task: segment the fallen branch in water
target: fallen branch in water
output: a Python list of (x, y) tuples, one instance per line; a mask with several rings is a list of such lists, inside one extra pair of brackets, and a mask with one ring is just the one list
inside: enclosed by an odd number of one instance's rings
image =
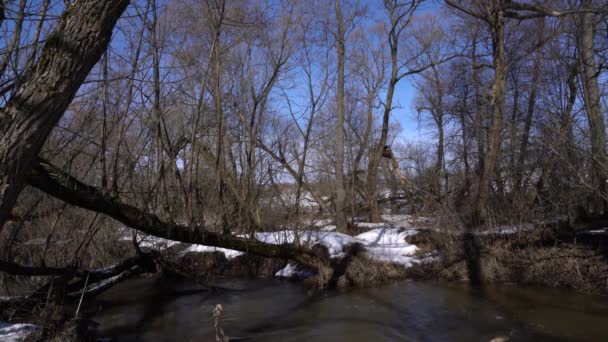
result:
[(3, 262), (4, 267), (16, 272), (10, 274), (24, 275), (53, 276), (49, 282), (29, 295), (14, 297), (0, 297), (0, 316), (11, 316), (16, 312), (28, 313), (38, 305), (46, 302), (55, 297), (62, 298), (66, 295), (69, 300), (78, 298), (84, 293), (85, 297), (95, 296), (133, 275), (156, 271), (156, 263), (157, 253), (145, 253), (129, 258), (118, 264), (103, 269), (89, 270), (65, 269), (50, 267), (33, 267), (18, 265), (14, 263)]

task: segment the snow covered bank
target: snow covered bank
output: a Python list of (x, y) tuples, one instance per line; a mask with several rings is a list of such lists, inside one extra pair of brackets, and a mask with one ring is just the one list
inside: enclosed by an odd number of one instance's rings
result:
[(342, 258), (344, 255), (344, 247), (353, 243), (360, 242), (356, 238), (342, 233), (330, 231), (314, 231), (306, 230), (297, 232), (288, 230), (272, 232), (260, 232), (255, 234), (255, 238), (259, 241), (270, 244), (277, 244), (294, 243), (297, 237), (301, 245), (311, 247), (318, 244), (325, 246), (328, 250), (330, 258)]
[[(406, 268), (429, 260), (415, 255), (418, 250), (418, 247), (406, 241), (406, 237), (414, 235), (418, 232), (412, 229), (408, 230), (404, 230), (399, 228), (376, 228), (353, 237), (344, 234), (333, 232), (314, 232), (306, 231), (303, 236), (315, 241), (315, 242), (327, 247), (332, 258), (340, 258), (344, 256), (344, 252), (347, 246), (354, 243), (360, 243), (365, 247), (366, 253), (369, 258), (376, 261), (382, 262), (399, 264)], [(303, 277), (302, 271), (292, 264), (288, 264), (285, 268), (276, 273), (276, 277)], [(270, 243), (275, 242), (271, 239), (266, 241)], [(285, 232), (288, 237), (290, 232)]]
[(275, 277), (286, 278), (293, 278), (304, 279), (309, 277), (313, 275), (310, 271), (304, 269), (300, 269), (299, 266), (293, 263), (289, 263), (282, 269), (275, 273)]
[[(255, 234), (256, 240), (270, 244), (277, 244), (294, 243), (298, 238), (301, 245), (311, 247), (315, 245), (321, 245), (327, 248), (330, 258), (335, 259), (344, 257), (346, 246), (356, 243), (364, 245), (370, 258), (378, 261), (398, 263), (408, 267), (415, 261), (413, 256), (418, 249), (415, 245), (409, 244), (404, 238), (416, 234), (416, 229), (405, 230), (398, 228), (376, 228), (353, 237), (339, 232), (313, 231), (308, 230), (297, 232), (288, 230), (273, 232), (259, 232)], [(228, 249), (199, 245), (193, 245), (183, 252), (223, 252), (227, 259), (232, 259), (244, 253)]]
[[(320, 245), (326, 248), (331, 259), (341, 259), (346, 255), (347, 247), (356, 243), (362, 245), (369, 259), (384, 263), (392, 263), (400, 265), (406, 268), (429, 260), (416, 255), (419, 250), (417, 246), (407, 242), (406, 237), (417, 234), (418, 230), (412, 228), (417, 222), (428, 221), (429, 219), (405, 215), (383, 215), (384, 223), (371, 223), (361, 222), (357, 223), (358, 228), (368, 230), (356, 236), (352, 236), (335, 231), (335, 226), (331, 225), (331, 221), (325, 220), (318, 221), (313, 225), (317, 229), (296, 231), (292, 230), (285, 230), (270, 232), (258, 232), (253, 235), (256, 240), (269, 244), (291, 244), (296, 243), (309, 248)], [(230, 249), (201, 245), (190, 245), (179, 254), (183, 256), (190, 253), (210, 253), (217, 252), (222, 253), (229, 261), (245, 254), (245, 253)], [(171, 247), (179, 242), (138, 234), (137, 238), (141, 246), (162, 249)], [(305, 277), (311, 275), (304, 270), (299, 268), (294, 264), (289, 264), (275, 274), (279, 277)], [(125, 230), (121, 236), (121, 240), (126, 241), (133, 240), (132, 232)]]
[(0, 341), (7, 342), (12, 342), (23, 341), (27, 340), (30, 335), (40, 329), (38, 326), (31, 324), (24, 324), (0, 322)]
[(245, 254), (244, 252), (223, 248), (218, 247), (214, 247), (202, 245), (192, 245), (183, 251), (182, 254), (189, 253), (208, 253), (219, 252), (224, 254), (227, 259), (232, 259)]
[(390, 262), (400, 264), (406, 267), (410, 267), (421, 260), (413, 255), (418, 251), (418, 247), (407, 242), (406, 237), (417, 234), (417, 230), (402, 230), (398, 228), (377, 228), (358, 235), (355, 237), (365, 245), (369, 257), (374, 260), (385, 262)]

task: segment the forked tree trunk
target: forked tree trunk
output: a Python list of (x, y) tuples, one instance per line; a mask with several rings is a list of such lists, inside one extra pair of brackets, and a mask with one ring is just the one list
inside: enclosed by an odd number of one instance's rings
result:
[(89, 72), (106, 49), (116, 22), (128, 4), (129, 0), (80, 0), (68, 6), (54, 31), (48, 36), (39, 60), (26, 74), (0, 113), (0, 231), (6, 221), (24, 185), (26, 176), (30, 173), (31, 165), (54, 127), (62, 116)]

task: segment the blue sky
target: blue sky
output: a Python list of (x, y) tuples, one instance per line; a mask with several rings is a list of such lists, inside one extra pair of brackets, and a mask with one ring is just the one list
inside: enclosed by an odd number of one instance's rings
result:
[[(397, 84), (394, 97), (395, 107), (392, 112), (391, 121), (400, 123), (402, 130), (398, 136), (402, 141), (417, 141), (428, 140), (423, 129), (419, 125), (417, 118), (417, 113), (414, 106), (417, 91), (412, 84), (416, 76), (415, 75), (403, 79)], [(430, 12), (438, 11), (442, 1), (436, 0), (429, 0), (420, 5), (415, 14), (418, 15)], [(371, 9), (378, 9), (383, 10), (382, 5), (382, 0), (361, 0), (361, 3), (365, 4)]]
[(416, 89), (411, 84), (413, 78), (401, 80), (397, 85), (395, 93), (395, 99), (397, 106), (392, 113), (392, 120), (400, 123), (402, 130), (399, 136), (402, 140), (409, 141), (417, 141), (425, 139), (424, 134), (421, 130), (418, 123), (416, 111), (414, 107), (414, 102), (416, 95)]

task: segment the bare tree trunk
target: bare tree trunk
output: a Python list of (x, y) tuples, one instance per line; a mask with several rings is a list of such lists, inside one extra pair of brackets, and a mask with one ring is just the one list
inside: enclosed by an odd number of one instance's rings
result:
[[(435, 175), (436, 179), (435, 190), (437, 199), (441, 204), (443, 195), (448, 193), (448, 178), (445, 166), (445, 154), (444, 150), (445, 144), (444, 121), (444, 91), (441, 84), (440, 75), (437, 67), (433, 66), (432, 68), (433, 78), (433, 82), (437, 92), (436, 99), (432, 100), (435, 104), (431, 110), (434, 111), (434, 116), (438, 131), (438, 135), (437, 158), (435, 168)], [(444, 183), (442, 187), (442, 182)]]
[(501, 0), (494, 0), (491, 16), (489, 18), (491, 24), (493, 56), (494, 80), (492, 91), (492, 105), (493, 113), (489, 139), (489, 146), (487, 155), (479, 182), (479, 187), (474, 210), (472, 214), (472, 222), (475, 224), (482, 224), (486, 222), (489, 217), (489, 208), (488, 203), (491, 186), (491, 179), (495, 175), (501, 144), (501, 133), (503, 125), (503, 116), (505, 101), (505, 90), (506, 78), (505, 74), (504, 31), (505, 18)]
[(69, 5), (54, 31), (48, 37), (39, 60), (26, 75), (5, 106), (0, 112), (0, 230), (6, 221), (24, 185), (26, 176), (31, 172), (30, 167), (53, 128), (62, 116), (82, 83), (91, 69), (97, 62), (108, 45), (114, 25), (128, 4), (129, 0), (88, 1), (82, 0)]
[[(536, 101), (536, 97), (540, 75), (540, 66), (542, 53), (539, 49), (536, 53), (532, 73), (531, 85), (525, 122), (522, 136), (517, 164), (515, 168), (516, 172), (515, 185), (515, 189), (519, 192), (523, 188), (522, 180), (524, 164), (527, 154), (527, 147), (528, 147), (534, 112), (535, 112)], [(538, 42), (539, 46), (542, 44), (544, 37), (544, 19), (542, 19), (541, 26), (539, 30)]]
[(465, 177), (464, 184), (464, 193), (466, 198), (470, 190), (470, 167), (468, 158), (469, 158), (467, 129), (466, 116), (468, 112), (468, 108), (467, 93), (465, 92), (463, 99), (463, 108), (459, 116), (461, 127), (462, 145), (463, 143), (462, 151), (463, 155), (462, 155), (464, 167), (464, 173)]
[(231, 233), (228, 224), (228, 215), (225, 200), (226, 187), (224, 179), (225, 158), (224, 157), (224, 136), (225, 132), (224, 121), (224, 114), (222, 108), (221, 79), (221, 70), (220, 37), (225, 15), (226, 5), (225, 1), (221, 0), (212, 4), (208, 3), (209, 10), (215, 12), (212, 16), (212, 28), (214, 32), (215, 40), (213, 44), (212, 59), (213, 68), (212, 89), (212, 93), (215, 109), (217, 132), (215, 169), (216, 173), (216, 189), (218, 196), (218, 200), (222, 230), (227, 234)]
[(520, 89), (519, 80), (520, 76), (518, 70), (511, 70), (509, 73), (512, 79), (513, 85), (513, 107), (511, 117), (509, 124), (509, 174), (511, 183), (514, 190), (518, 190), (517, 183), (517, 172), (516, 170), (518, 157), (517, 154), (517, 149), (518, 135), (520, 111), (519, 106)]
[[(590, 128), (592, 167), (592, 173), (598, 186), (602, 204), (601, 212), (604, 213), (608, 210), (608, 195), (607, 190), (608, 174), (608, 159), (606, 153), (606, 136), (604, 119), (600, 99), (600, 93), (598, 83), (598, 77), (599, 73), (596, 67), (595, 59), (594, 44), (595, 19), (593, 13), (582, 13), (579, 31), (578, 44), (580, 58), (584, 100)], [(582, 0), (583, 8), (587, 9), (591, 8), (591, 0)]]
[(67, 203), (83, 208), (107, 215), (132, 228), (147, 234), (181, 242), (227, 248), (272, 258), (292, 259), (309, 268), (325, 274), (330, 270), (328, 260), (315, 254), (312, 250), (290, 244), (268, 244), (253, 239), (249, 239), (209, 231), (202, 229), (192, 229), (186, 226), (160, 220), (157, 216), (140, 210), (79, 181), (61, 170), (42, 160), (36, 160), (33, 164), (33, 171), (28, 177), (29, 184)]
[(574, 140), (574, 134), (572, 124), (572, 113), (577, 97), (577, 84), (576, 80), (579, 73), (578, 63), (574, 63), (570, 68), (570, 72), (567, 80), (567, 84), (569, 91), (568, 101), (561, 122), (560, 133), (564, 142), (565, 152), (567, 160), (572, 164), (574, 160), (574, 149), (575, 145)]
[(104, 191), (106, 191), (108, 186), (107, 175), (106, 155), (107, 151), (107, 118), (108, 112), (107, 108), (108, 96), (108, 54), (106, 50), (103, 55), (102, 70), (102, 116), (103, 114), (102, 123), (102, 131), (100, 152), (101, 182), (101, 186)]
[(157, 0), (151, 0), (152, 19), (150, 31), (153, 63), (153, 112), (155, 123), (156, 153), (158, 188), (157, 197), (158, 199), (157, 204), (164, 219), (172, 220), (173, 218), (169, 197), (169, 193), (167, 184), (165, 162), (165, 144), (163, 138), (163, 115), (160, 101), (161, 95), (160, 72), (160, 48), (158, 44), (158, 37)]
[(398, 22), (395, 22), (394, 13), (395, 8), (392, 8), (389, 13), (391, 17), (391, 29), (388, 36), (389, 41), (391, 64), (391, 75), (384, 105), (384, 111), (380, 139), (377, 145), (372, 147), (370, 153), (367, 182), (368, 188), (368, 203), (370, 211), (370, 222), (379, 222), (380, 216), (376, 194), (378, 178), (378, 170), (384, 151), (387, 146), (390, 117), (395, 88), (399, 80), (399, 68), (397, 58), (399, 38)]
[(344, 24), (340, 4), (340, 0), (335, 0), (335, 6), (336, 18), (338, 22), (338, 29), (336, 42), (336, 46), (338, 57), (338, 75), (337, 104), (336, 141), (335, 161), (336, 183), (336, 198), (335, 202), (336, 208), (336, 226), (338, 231), (343, 232), (346, 230), (346, 212), (345, 199), (346, 195), (345, 190), (343, 165), (344, 167), (344, 93), (345, 71), (345, 35)]
[(475, 91), (475, 123), (476, 127), (475, 128), (477, 144), (477, 164), (476, 173), (480, 179), (482, 172), (484, 168), (486, 158), (485, 151), (485, 125), (483, 103), (481, 88), (481, 82), (479, 74), (480, 66), (478, 62), (477, 49), (477, 33), (476, 31), (473, 37), (471, 56), (472, 60), (473, 73), (472, 73)]

